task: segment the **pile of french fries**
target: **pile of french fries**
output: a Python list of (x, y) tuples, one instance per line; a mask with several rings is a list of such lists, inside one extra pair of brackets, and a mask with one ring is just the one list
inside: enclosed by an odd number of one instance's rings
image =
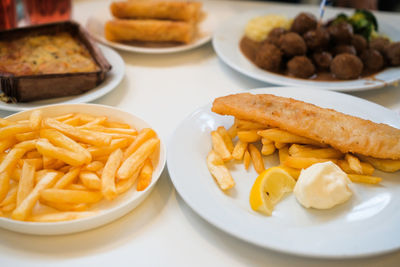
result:
[(225, 163), (232, 160), (238, 161), (242, 161), (246, 170), (248, 170), (251, 163), (258, 174), (265, 170), (263, 156), (267, 156), (271, 155), (277, 151), (279, 156), (280, 166), (288, 172), (293, 178), (297, 180), (300, 174), (301, 170), (307, 168), (316, 163), (331, 161), (338, 165), (348, 176), (351, 181), (361, 183), (376, 184), (383, 180), (379, 177), (372, 176), (375, 169), (387, 172), (394, 172), (400, 170), (400, 160), (382, 159), (378, 159), (361, 155), (354, 155), (350, 153), (343, 153), (331, 147), (313, 140), (303, 137), (275, 128), (269, 128), (268, 126), (249, 121), (242, 120), (235, 118), (234, 124), (228, 130), (222, 126), (211, 132), (212, 148), (207, 157), (207, 165), (210, 172), (222, 190), (227, 190), (234, 187), (235, 183)]
[(153, 168), (158, 162), (160, 140), (154, 130), (145, 128), (138, 131), (127, 124), (111, 121), (105, 116), (97, 117), (80, 113), (72, 113), (52, 118), (43, 116), (40, 109), (32, 112), (27, 120), (13, 121), (0, 118), (0, 215), (17, 220), (41, 222), (51, 222), (78, 219), (95, 214), (99, 211), (90, 210), (91, 206), (103, 199), (110, 201), (128, 190), (136, 183), (136, 189), (141, 192), (151, 183)]

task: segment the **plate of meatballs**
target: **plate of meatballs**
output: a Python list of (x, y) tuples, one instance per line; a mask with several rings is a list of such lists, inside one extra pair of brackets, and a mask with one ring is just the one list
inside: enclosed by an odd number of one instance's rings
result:
[(341, 13), (333, 9), (328, 9), (323, 20), (317, 19), (318, 10), (310, 9), (310, 12), (300, 12), (296, 9), (291, 8), (275, 10), (270, 8), (266, 11), (260, 10), (239, 15), (224, 23), (218, 28), (213, 37), (213, 45), (219, 57), (228, 65), (234, 69), (248, 76), (268, 83), (291, 86), (301, 86), (340, 91), (354, 91), (365, 90), (382, 87), (397, 82), (400, 78), (400, 41), (395, 39), (400, 37), (400, 31), (393, 26), (366, 10), (356, 10), (346, 13)]

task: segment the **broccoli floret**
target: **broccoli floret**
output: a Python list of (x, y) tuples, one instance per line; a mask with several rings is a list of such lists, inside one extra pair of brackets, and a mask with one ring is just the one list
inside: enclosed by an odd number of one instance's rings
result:
[(366, 10), (356, 10), (354, 14), (349, 18), (349, 21), (352, 25), (355, 33), (363, 35), (368, 41), (371, 37), (371, 35), (374, 31), (378, 31), (378, 26), (377, 21), (374, 15), (370, 12)]

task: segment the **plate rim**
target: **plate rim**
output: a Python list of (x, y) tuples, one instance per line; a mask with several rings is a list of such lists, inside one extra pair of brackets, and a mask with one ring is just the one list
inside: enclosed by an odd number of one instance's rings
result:
[[(112, 66), (112, 68), (108, 74), (107, 72), (106, 78), (111, 74), (109, 73), (114, 73), (114, 77), (111, 78), (108, 85), (102, 85), (106, 80), (105, 80), (97, 86), (82, 94), (77, 95), (65, 98), (65, 97), (49, 99), (45, 99), (44, 101), (59, 101), (52, 103), (37, 104), (33, 106), (19, 106), (19, 104), (25, 104), (23, 103), (13, 103), (9, 104), (2, 102), (0, 106), (0, 110), (3, 111), (19, 112), (26, 111), (31, 109), (43, 107), (51, 105), (70, 104), (81, 104), (88, 103), (106, 95), (115, 89), (122, 81), (125, 75), (125, 63), (121, 55), (111, 48), (102, 44), (96, 43), (95, 45), (99, 47), (105, 58), (109, 61)], [(26, 104), (33, 104), (42, 100), (37, 101), (27, 102)], [(108, 53), (111, 56), (107, 56)], [(97, 89), (97, 91), (91, 91)]]
[[(218, 57), (228, 66), (238, 72), (253, 79), (273, 85), (290, 86), (298, 86), (318, 88), (321, 90), (349, 92), (364, 91), (382, 88), (394, 84), (400, 80), (400, 67), (390, 67), (378, 73), (377, 75), (394, 69), (399, 72), (398, 76), (387, 81), (371, 80), (364, 78), (356, 80), (340, 81), (329, 82), (330, 85), (335, 84), (335, 86), (331, 86), (323, 89), (325, 81), (320, 82), (316, 81), (288, 77), (263, 70), (262, 71), (266, 74), (257, 73), (250, 69), (250, 70), (238, 63), (224, 52), (225, 42), (219, 41), (224, 39), (223, 33), (226, 33), (226, 29), (233, 27), (234, 23), (231, 22), (246, 18), (251, 15), (256, 16), (262, 14), (269, 14), (268, 8), (264, 9), (248, 11), (237, 15), (221, 23), (215, 30), (212, 39), (212, 45)], [(356, 85), (342, 85), (345, 83), (358, 82), (364, 82), (364, 84)], [(383, 20), (383, 24), (391, 28), (396, 29), (395, 27)], [(246, 60), (256, 68), (258, 68), (251, 62), (239, 51)], [(295, 82), (300, 79), (301, 85)], [(237, 47), (239, 47), (239, 40), (237, 40)]]
[[(143, 191), (137, 191), (138, 195), (126, 202), (106, 210), (99, 210), (99, 213), (94, 215), (74, 220), (55, 222), (39, 222), (19, 221), (4, 217), (0, 217), (0, 228), (19, 233), (46, 236), (63, 235), (77, 233), (100, 227), (116, 220), (133, 210), (145, 200), (155, 187), (165, 168), (167, 157), (167, 147), (165, 143), (157, 130), (155, 130), (160, 140), (160, 152), (159, 161), (156, 170), (158, 171), (154, 173), (151, 184)], [(4, 118), (16, 117), (23, 113), (28, 114), (38, 109), (49, 109), (65, 106), (71, 106), (76, 107), (80, 106), (93, 107), (106, 110), (114, 110), (120, 113), (125, 113), (146, 127), (150, 127), (154, 129), (146, 120), (130, 112), (126, 111), (121, 108), (101, 104), (91, 103), (79, 103), (65, 104), (62, 103), (58, 104), (45, 105), (34, 109), (26, 110), (12, 114)], [(45, 226), (51, 227), (51, 231), (46, 233), (41, 230)], [(69, 230), (61, 229), (67, 225), (72, 228)], [(31, 229), (25, 230), (20, 230), (24, 227), (28, 227)], [(123, 193), (124, 194), (133, 189), (133, 187)], [(104, 220), (96, 222), (100, 217)], [(16, 228), (8, 227), (15, 224)], [(79, 228), (80, 223), (83, 227)], [(40, 232), (36, 233), (38, 228)], [(91, 225), (89, 224), (93, 221)]]
[[(223, 232), (241, 240), (247, 243), (255, 245), (259, 247), (264, 248), (281, 253), (310, 258), (331, 259), (347, 259), (366, 258), (390, 253), (400, 249), (400, 244), (389, 249), (384, 249), (372, 252), (359, 252), (351, 254), (336, 254), (322, 253), (308, 252), (289, 250), (271, 245), (266, 245), (261, 242), (253, 240), (245, 234), (234, 231), (230, 228), (223, 227), (223, 223), (220, 218), (215, 218), (209, 215), (203, 208), (199, 207), (200, 204), (193, 200), (186, 194), (184, 189), (178, 181), (180, 178), (176, 178), (172, 170), (174, 169), (173, 165), (176, 165), (172, 159), (174, 151), (170, 148), (167, 153), (167, 169), (172, 182), (175, 188), (186, 204), (199, 216), (214, 227)], [(310, 92), (332, 95), (342, 95), (351, 99), (374, 106), (387, 114), (396, 115), (395, 112), (383, 106), (367, 100), (340, 92), (330, 91), (323, 91), (313, 88), (305, 88)], [(174, 130), (173, 134), (168, 143), (168, 147), (173, 147), (174, 138), (181, 127), (191, 118), (197, 113), (202, 111), (204, 108), (211, 107), (212, 102), (207, 103), (207, 104), (197, 108), (182, 120)], [(289, 90), (298, 89), (298, 87), (261, 87), (249, 90), (245, 90), (237, 92), (232, 92), (232, 94), (242, 93), (268, 93), (272, 93), (265, 91), (272, 90)], [(398, 124), (400, 127), (400, 120)]]

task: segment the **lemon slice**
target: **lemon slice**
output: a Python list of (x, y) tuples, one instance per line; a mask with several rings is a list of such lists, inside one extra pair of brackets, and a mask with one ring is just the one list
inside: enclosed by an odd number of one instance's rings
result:
[(262, 172), (257, 178), (251, 190), (250, 195), (250, 204), (252, 209), (259, 212), (263, 213), (267, 215), (271, 215), (275, 205), (279, 202), (283, 195), (288, 192), (292, 192), (296, 183), (289, 173), (280, 167), (272, 167)]

